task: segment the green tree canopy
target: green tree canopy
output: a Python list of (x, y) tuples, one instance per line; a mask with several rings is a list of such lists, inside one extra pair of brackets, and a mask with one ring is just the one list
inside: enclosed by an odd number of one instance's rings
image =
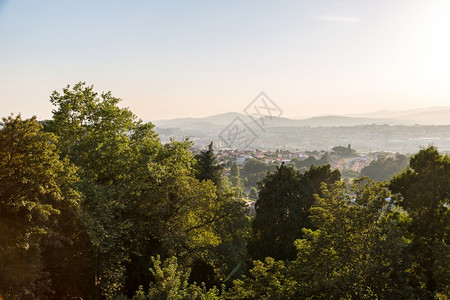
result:
[(396, 194), (395, 203), (405, 209), (412, 219), (409, 231), (412, 235), (414, 260), (413, 273), (414, 277), (412, 283), (417, 289), (426, 291), (423, 296), (432, 297), (438, 293), (449, 293), (450, 278), (449, 268), (450, 262), (449, 249), (450, 227), (450, 215), (449, 211), (450, 199), (450, 158), (439, 153), (436, 148), (431, 146), (420, 151), (410, 159), (410, 168), (392, 179), (390, 186), (391, 190)]
[[(36, 121), (35, 117), (25, 120), (19, 116), (3, 118), (3, 127), (0, 131), (0, 273), (0, 291), (5, 299), (13, 299), (40, 298), (49, 293), (54, 293), (57, 288), (51, 281), (55, 274), (48, 274), (50, 263), (57, 263), (65, 265), (63, 261), (74, 257), (63, 255), (68, 253), (61, 252), (59, 257), (51, 257), (56, 260), (51, 262), (46, 261), (46, 252), (55, 249), (59, 250), (76, 239), (76, 228), (72, 222), (80, 200), (80, 195), (70, 186), (78, 180), (75, 174), (75, 168), (66, 160), (61, 160), (56, 148), (57, 139), (53, 134), (42, 132), (41, 127)], [(76, 267), (67, 277), (67, 282), (73, 288), (65, 291), (67, 296), (77, 288), (77, 283), (72, 275), (75, 274), (79, 278), (85, 275), (76, 272)], [(65, 232), (67, 224), (72, 225)]]
[(387, 157), (382, 155), (378, 156), (376, 160), (372, 161), (368, 166), (364, 167), (361, 171), (361, 176), (366, 176), (374, 180), (379, 181), (389, 180), (396, 174), (400, 172), (407, 167), (408, 163), (408, 158), (404, 155), (398, 154), (394, 157), (390, 157), (392, 156)]
[(321, 196), (317, 196), (317, 202), (310, 208), (312, 225), (315, 229), (303, 229), (304, 237), (295, 242), (298, 252), (298, 257), (292, 266), (293, 276), (299, 284), (295, 297), (307, 298), (314, 297), (328, 299), (407, 299), (412, 297), (412, 290), (407, 284), (409, 261), (407, 253), (408, 243), (403, 237), (408, 219), (406, 213), (390, 205), (388, 201), (390, 194), (385, 183), (367, 182), (359, 181), (354, 184), (351, 190), (347, 190), (345, 183), (337, 183), (331, 186), (325, 185)]
[(187, 141), (173, 141), (162, 146), (151, 124), (142, 122), (128, 109), (119, 107), (120, 99), (113, 97), (110, 92), (98, 95), (91, 87), (81, 82), (72, 87), (67, 86), (62, 93), (54, 92), (50, 98), (55, 107), (53, 119), (45, 123), (45, 129), (56, 134), (59, 138), (56, 144), (61, 150), (62, 155), (70, 159), (78, 168), (79, 181), (75, 186), (83, 196), (80, 208), (80, 218), (89, 241), (86, 253), (90, 260), (90, 295), (110, 299), (121, 293), (126, 293), (131, 297), (140, 285), (149, 281), (149, 257), (160, 254), (164, 259), (176, 255), (184, 267), (192, 266), (191, 277), (197, 280), (200, 274), (210, 274), (199, 280), (213, 282), (221, 278), (238, 265), (244, 268), (247, 223), (243, 203), (235, 200), (232, 193), (220, 189), (222, 167), (218, 165), (211, 146), (195, 159), (188, 149), (193, 145)]

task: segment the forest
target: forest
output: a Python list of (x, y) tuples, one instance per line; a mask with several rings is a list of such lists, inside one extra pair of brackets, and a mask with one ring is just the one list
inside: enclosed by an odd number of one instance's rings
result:
[[(81, 82), (51, 93), (52, 118), (45, 121), (13, 115), (4, 117), (0, 128), (0, 299), (364, 299), (448, 299), (450, 294), (450, 158), (431, 145), (410, 156), (408, 166), (388, 180), (378, 181), (370, 178), (372, 165), (361, 175), (367, 175), (349, 182), (341, 181), (341, 173), (326, 164), (298, 160), (290, 164), (268, 166), (249, 165), (241, 169), (233, 165), (229, 176), (224, 175), (224, 166), (217, 163), (212, 146), (196, 155), (191, 153), (192, 141), (172, 139), (169, 143), (162, 143), (151, 124), (142, 121), (109, 92), (97, 93), (92, 86)], [(248, 196), (255, 199), (255, 213), (251, 214), (238, 189), (244, 176), (255, 187)], [(387, 169), (396, 161), (377, 161)]]

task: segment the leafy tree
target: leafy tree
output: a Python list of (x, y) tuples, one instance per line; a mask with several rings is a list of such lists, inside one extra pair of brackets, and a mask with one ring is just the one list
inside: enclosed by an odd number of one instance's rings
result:
[(91, 285), (94, 289), (89, 293), (111, 297), (122, 290), (125, 279), (125, 265), (129, 258), (129, 253), (134, 247), (131, 236), (135, 221), (129, 217), (136, 209), (138, 196), (156, 177), (156, 168), (152, 162), (161, 146), (153, 129), (153, 124), (143, 123), (127, 109), (118, 107), (119, 99), (112, 96), (110, 92), (99, 95), (94, 91), (92, 86), (87, 86), (83, 83), (79, 83), (72, 87), (68, 86), (63, 89), (63, 93), (53, 92), (49, 101), (57, 107), (53, 112), (53, 119), (45, 123), (45, 129), (56, 134), (59, 138), (57, 144), (63, 156), (67, 157), (77, 166), (80, 180), (76, 187), (83, 195), (80, 217), (84, 224), (90, 243), (88, 250), (91, 261), (93, 281)]
[(75, 187), (84, 195), (79, 214), (90, 242), (85, 253), (90, 257), (91, 274), (90, 293), (93, 297), (112, 298), (125, 291), (131, 297), (139, 285), (148, 282), (148, 257), (160, 254), (165, 257), (177, 255), (184, 266), (192, 266), (191, 278), (199, 274), (209, 274), (207, 280), (215, 281), (237, 265), (244, 267), (246, 228), (244, 204), (235, 200), (232, 193), (220, 189), (221, 166), (217, 165), (211, 146), (197, 157), (197, 163), (188, 149), (192, 146), (189, 141), (172, 142), (162, 146), (150, 123), (143, 123), (127, 109), (118, 107), (120, 99), (113, 97), (110, 92), (99, 95), (82, 82), (72, 88), (66, 87), (61, 94), (54, 92), (50, 100), (56, 107), (53, 118), (45, 124), (45, 128), (59, 136), (58, 146), (63, 154), (76, 164), (80, 180)]
[(337, 299), (408, 299), (413, 298), (413, 292), (407, 282), (408, 270), (410, 266), (407, 251), (409, 244), (404, 238), (405, 228), (409, 220), (405, 212), (392, 206), (387, 200), (390, 196), (386, 183), (382, 183), (357, 181), (349, 192), (344, 183), (337, 183), (331, 186), (325, 185), (321, 197), (317, 196), (317, 203), (310, 209), (312, 225), (316, 230), (303, 228), (304, 237), (295, 242), (298, 252), (298, 256), (292, 267), (293, 276), (297, 279), (298, 287), (295, 297), (310, 298)]
[(343, 157), (349, 157), (356, 156), (357, 154), (357, 153), (353, 148), (352, 150), (350, 143), (347, 147), (339, 146), (333, 147), (332, 149), (338, 156)]
[(152, 258), (153, 265), (150, 269), (151, 273), (154, 278), (154, 281), (150, 282), (149, 287), (147, 292), (144, 291), (142, 285), (132, 299), (135, 300), (158, 299), (178, 300), (185, 299), (220, 299), (219, 290), (215, 287), (207, 290), (205, 286), (200, 286), (195, 283), (189, 283), (190, 269), (184, 270), (179, 265), (175, 256), (167, 259), (162, 263), (159, 256)]
[(449, 240), (450, 234), (450, 215), (449, 211), (450, 199), (450, 158), (440, 154), (436, 148), (432, 146), (420, 151), (410, 159), (410, 168), (392, 179), (390, 186), (391, 190), (396, 194), (395, 203), (405, 209), (412, 219), (409, 229), (413, 241), (412, 252), (414, 259), (412, 284), (418, 289), (424, 291), (422, 297), (433, 297), (440, 293), (449, 294), (450, 278), (449, 274), (450, 256)]
[(214, 154), (213, 146), (213, 142), (211, 142), (208, 147), (208, 149), (195, 156), (195, 158), (197, 161), (195, 168), (196, 170), (195, 174), (197, 179), (201, 181), (206, 180), (211, 180), (219, 189), (221, 186), (221, 181), (223, 166), (219, 165)]
[(139, 285), (146, 284), (151, 276), (148, 257), (158, 255), (164, 258), (176, 256), (182, 268), (191, 268), (189, 281), (204, 282), (209, 287), (218, 282), (228, 274), (236, 265), (241, 265), (244, 269), (245, 252), (248, 222), (245, 217), (243, 204), (235, 200), (232, 194), (217, 191), (217, 187), (209, 180), (200, 181), (192, 177), (192, 170), (194, 161), (189, 151), (190, 145), (180, 146), (178, 141), (164, 146), (155, 160), (162, 166), (158, 172), (158, 180), (141, 193), (140, 204), (132, 215), (133, 219), (140, 220), (133, 235), (137, 242), (136, 252), (127, 268), (127, 290), (134, 292)]
[(394, 174), (401, 172), (408, 164), (408, 159), (405, 155), (398, 154), (394, 157), (388, 157), (379, 155), (377, 159), (371, 162), (368, 166), (364, 167), (361, 171), (361, 176), (366, 176), (374, 180), (379, 181), (390, 180)]
[[(75, 169), (67, 160), (61, 160), (56, 148), (57, 138), (52, 134), (42, 132), (35, 118), (24, 120), (20, 116), (3, 118), (3, 127), (0, 131), (0, 284), (1, 295), (8, 299), (41, 299), (50, 294), (58, 294), (62, 289), (53, 272), (63, 271), (67, 260), (76, 260), (76, 251), (66, 251), (69, 246), (75, 246), (77, 241), (77, 229), (74, 220), (80, 197), (78, 193), (72, 189), (72, 184), (76, 182)], [(73, 268), (66, 278), (69, 289), (64, 291), (66, 296), (82, 296), (83, 292), (77, 289), (85, 274), (79, 272), (80, 268)], [(61, 251), (58, 256), (49, 255), (53, 251)], [(51, 269), (56, 265), (60, 265), (58, 270)]]
[(269, 165), (262, 161), (254, 159), (249, 159), (245, 164), (242, 170), (241, 174), (246, 180), (246, 185), (252, 187), (256, 186), (259, 181), (263, 179), (266, 175), (269, 170), (273, 171), (277, 168), (276, 167), (275, 165)]
[(241, 279), (238, 279), (233, 282), (233, 288), (226, 293), (226, 299), (293, 299), (294, 294), (297, 283), (291, 275), (284, 261), (275, 260), (268, 256), (263, 262), (259, 261), (254, 261), (254, 266), (250, 271), (248, 275), (244, 275)]
[(320, 166), (324, 166), (330, 164), (330, 160), (328, 154), (324, 154), (320, 159), (316, 159), (314, 156), (310, 156), (304, 160), (300, 160), (294, 157), (291, 161), (292, 165), (293, 163), (297, 169), (303, 173), (307, 170), (312, 166), (318, 167)]
[(262, 161), (254, 159), (249, 159), (245, 164), (242, 171), (246, 174), (251, 174), (262, 173), (260, 172), (266, 173), (268, 169), (267, 168), (267, 164)]

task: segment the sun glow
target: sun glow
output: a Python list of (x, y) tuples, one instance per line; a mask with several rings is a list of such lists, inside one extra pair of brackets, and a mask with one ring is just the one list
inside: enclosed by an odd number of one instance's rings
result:
[(450, 76), (450, 1), (435, 1), (433, 7), (429, 11), (421, 26), (416, 36), (414, 56), (415, 68), (417, 72), (415, 81), (427, 87), (431, 85), (437, 89), (446, 89), (447, 93), (450, 88), (448, 83)]

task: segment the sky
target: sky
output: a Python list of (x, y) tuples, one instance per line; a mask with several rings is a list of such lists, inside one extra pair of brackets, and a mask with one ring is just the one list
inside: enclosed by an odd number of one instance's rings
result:
[(50, 92), (81, 81), (94, 86), (97, 91), (112, 91), (113, 95), (122, 99), (121, 106), (128, 107), (145, 121), (181, 117), (198, 117), (229, 112), (240, 112), (263, 90), (283, 111), (285, 117), (310, 116), (324, 114), (349, 114), (387, 109), (397, 110), (450, 105), (450, 1), (446, 0), (310, 1), (234, 1), (137, 1), (62, 1), (0, 0), (0, 116), (20, 113), (27, 118), (35, 114), (39, 119), (51, 118), (53, 108), (49, 101)]

